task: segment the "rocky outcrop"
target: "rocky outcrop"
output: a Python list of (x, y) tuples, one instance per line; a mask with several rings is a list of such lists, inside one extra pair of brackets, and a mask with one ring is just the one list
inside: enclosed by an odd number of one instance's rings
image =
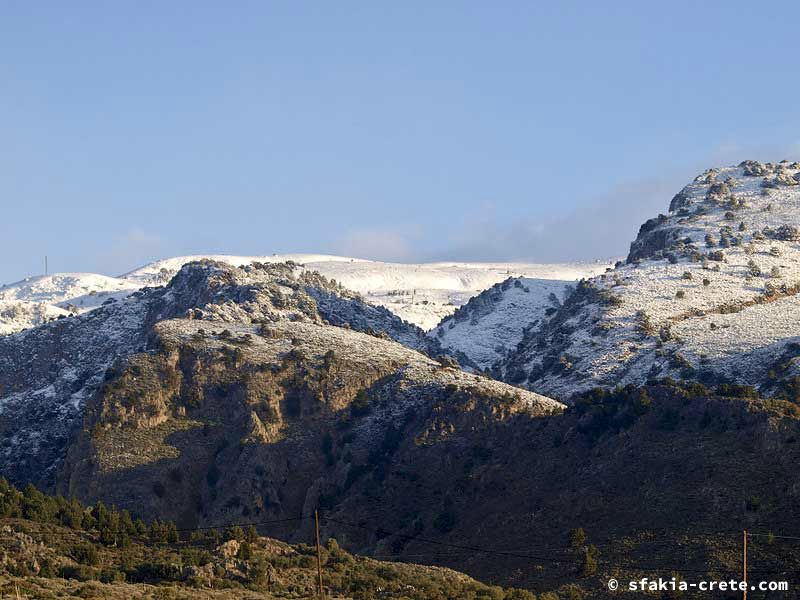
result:
[[(787, 183), (800, 173), (800, 165), (786, 161), (775, 164), (747, 161), (739, 166), (707, 170), (688, 185), (670, 202), (670, 212), (645, 221), (632, 245), (626, 262), (588, 282), (599, 293), (587, 295), (588, 286), (578, 286), (557, 309), (527, 330), (518, 345), (495, 363), (491, 372), (505, 380), (568, 402), (573, 394), (593, 388), (642, 383), (660, 377), (697, 380), (709, 385), (732, 383), (752, 385), (767, 391), (771, 388), (770, 366), (800, 334), (796, 317), (800, 254), (796, 243), (800, 229), (800, 187)], [(783, 183), (773, 187), (763, 185), (764, 174)], [(783, 392), (787, 398), (800, 399), (796, 393)]]
[[(80, 440), (70, 448), (58, 488), (62, 493), (134, 509), (147, 516), (166, 515), (185, 526), (228, 521), (245, 516), (280, 518), (319, 503), (320, 485), (326, 480), (341, 485), (383, 451), (387, 435), (399, 435), (437, 403), (456, 393), (471, 397), (472, 408), (460, 419), (479, 411), (478, 421), (461, 423), (458, 427), (475, 428), (487, 418), (500, 421), (514, 414), (537, 416), (559, 413), (561, 405), (543, 397), (450, 368), (383, 338), (314, 323), (284, 322), (273, 324), (260, 334), (251, 329), (209, 330), (207, 322), (181, 319), (165, 322), (156, 327), (160, 350), (132, 357), (124, 370), (114, 375), (87, 405)], [(346, 454), (351, 458), (332, 470), (331, 461)]]
[(679, 230), (674, 227), (662, 226), (659, 219), (655, 219), (649, 221), (642, 225), (639, 233), (635, 241), (631, 243), (630, 251), (626, 260), (629, 263), (648, 258), (663, 256), (664, 252), (673, 249), (679, 236)]
[[(359, 297), (314, 274), (309, 274), (291, 263), (252, 264), (241, 268), (206, 260), (185, 265), (167, 286), (145, 289), (84, 314), (52, 322), (17, 334), (0, 338), (0, 472), (16, 482), (32, 481), (48, 490), (53, 488), (55, 474), (83, 419), (84, 406), (90, 398), (108, 388), (108, 381), (115, 378), (136, 354), (139, 364), (147, 354), (161, 351), (164, 340), (157, 332), (159, 325), (174, 318), (218, 324), (223, 330), (228, 326), (249, 326), (255, 331), (277, 322), (332, 324), (391, 338), (438, 355), (436, 344), (427, 340), (419, 329), (378, 308), (366, 305)], [(163, 419), (167, 398), (163, 390), (146, 397), (149, 408), (134, 417), (154, 425)], [(125, 420), (131, 416), (125, 403), (112, 405), (118, 419)]]

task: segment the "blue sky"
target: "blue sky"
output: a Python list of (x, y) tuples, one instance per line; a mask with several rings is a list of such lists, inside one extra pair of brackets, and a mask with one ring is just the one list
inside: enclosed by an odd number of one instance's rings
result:
[(797, 3), (711, 2), (632, 3), (440, 2), (284, 2), (5, 2), (0, 7), (0, 282), (41, 272), (42, 255), (48, 254), (52, 270), (120, 273), (156, 257), (193, 253), (333, 252), (393, 260), (567, 260), (624, 254), (640, 222), (667, 207), (670, 197), (691, 177), (708, 166), (755, 158), (775, 161), (800, 155)]

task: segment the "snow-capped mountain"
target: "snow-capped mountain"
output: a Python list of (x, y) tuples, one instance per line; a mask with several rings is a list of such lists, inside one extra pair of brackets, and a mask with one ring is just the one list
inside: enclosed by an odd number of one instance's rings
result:
[[(285, 523), (279, 534), (286, 539), (311, 539), (310, 523), (295, 518), (321, 507), (330, 521), (325, 534), (376, 555), (410, 558), (432, 543), (460, 540), (462, 547), (523, 547), (532, 538), (557, 540), (573, 529), (592, 523), (591, 535), (638, 565), (653, 559), (652, 531), (674, 531), (705, 553), (719, 546), (695, 531), (721, 531), (733, 521), (761, 531), (790, 531), (796, 522), (798, 403), (759, 398), (749, 388), (666, 381), (589, 393), (568, 410), (561, 402), (580, 390), (670, 377), (714, 383), (750, 383), (775, 396), (798, 398), (800, 239), (800, 164), (748, 164), (705, 173), (673, 198), (669, 213), (644, 223), (626, 261), (604, 273), (605, 266), (528, 266), (536, 276), (518, 276), (524, 268), (505, 265), (391, 265), (333, 257), (225, 257), (220, 261), (179, 258), (154, 263), (118, 279), (81, 275), (36, 278), (4, 289), (4, 301), (69, 316), (0, 338), (0, 474), (20, 485), (30, 482), (59, 494), (127, 509), (146, 519), (170, 519), (183, 528), (222, 527), (242, 522)], [(414, 302), (428, 290), (443, 307), (463, 290), (489, 286), (428, 334), (379, 304), (411, 291)], [(459, 369), (441, 350), (460, 355), (503, 381)], [(501, 557), (485, 571), (517, 579), (520, 568)], [(368, 520), (394, 533), (354, 532), (351, 524)], [(567, 551), (563, 572), (574, 578), (576, 554)], [(659, 560), (668, 565), (687, 558), (682, 548)], [(455, 566), (475, 567), (468, 555)]]
[[(668, 382), (635, 390), (621, 390), (569, 410), (552, 399), (458, 368), (407, 347), (417, 331), (383, 308), (371, 306), (321, 276), (286, 263), (236, 266), (210, 261), (187, 264), (164, 286), (145, 289), (92, 311), (0, 338), (0, 473), (20, 487), (31, 482), (53, 493), (125, 509), (146, 520), (169, 519), (181, 528), (224, 527), (243, 522), (282, 524), (273, 531), (285, 539), (311, 539), (311, 522), (295, 518), (321, 506), (328, 520), (324, 534), (372, 555), (409, 559), (433, 544), (463, 540), (463, 547), (523, 547), (531, 538), (562, 539), (568, 531), (597, 519), (597, 490), (612, 514), (593, 535), (620, 548), (626, 561), (647, 561), (653, 554), (650, 531), (669, 529), (705, 553), (698, 527), (707, 532), (738, 521), (760, 530), (792, 530), (797, 502), (798, 413), (791, 403), (725, 397)], [(519, 580), (519, 567), (501, 557), (485, 571)], [(574, 578), (575, 554), (569, 551), (556, 577)], [(753, 492), (742, 481), (759, 481), (760, 511), (747, 508)], [(555, 320), (587, 284), (578, 283), (550, 320)], [(364, 521), (393, 532), (387, 536), (350, 525)], [(450, 565), (478, 568), (467, 552)], [(685, 560), (683, 548), (662, 559)], [(527, 294), (512, 283), (500, 292)]]
[(276, 263), (290, 261), (303, 265), (306, 270), (315, 271), (362, 295), (368, 303), (386, 308), (401, 318), (426, 330), (430, 329), (475, 295), (510, 276), (522, 276), (547, 280), (575, 280), (602, 272), (608, 265), (604, 263), (544, 264), (512, 263), (448, 263), (398, 264), (319, 254), (286, 254), (265, 256), (204, 255), (176, 257), (154, 262), (120, 277), (111, 277), (87, 273), (70, 273), (35, 277), (0, 287), (0, 335), (16, 332), (64, 316), (86, 312), (104, 303), (122, 298), (141, 288), (164, 285), (188, 262), (209, 259), (237, 266), (255, 263)]
[[(435, 355), (437, 347), (461, 358), (462, 364), (488, 370), (500, 379), (564, 399), (585, 388), (642, 382), (655, 377), (697, 378), (707, 382), (737, 382), (758, 384), (764, 391), (783, 392), (800, 373), (794, 364), (795, 339), (800, 331), (800, 221), (800, 164), (786, 162), (775, 164), (746, 161), (738, 166), (708, 170), (674, 196), (667, 212), (643, 224), (626, 260), (612, 269), (605, 263), (555, 265), (484, 263), (396, 264), (325, 255), (217, 256), (207, 257), (232, 266), (292, 262), (299, 273), (319, 273), (339, 290), (334, 294), (310, 290), (321, 311), (340, 306), (342, 298), (364, 298), (356, 312), (348, 312), (347, 322), (357, 323), (398, 321), (384, 328), (394, 340)], [(79, 314), (117, 302), (142, 288), (165, 286), (184, 264), (202, 257), (187, 256), (157, 261), (118, 278), (87, 274), (66, 274), (32, 278), (0, 289), (0, 333), (11, 333), (71, 314)], [(422, 328), (402, 325), (404, 319)]]
[[(214, 397), (241, 398), (233, 387), (260, 384), (241, 397), (261, 407), (267, 399), (281, 396), (289, 419), (298, 417), (296, 404), (314, 399), (311, 416), (321, 409), (309, 386), (319, 384), (321, 399), (335, 407), (339, 395), (375, 382), (398, 387), (395, 392), (381, 392), (394, 401), (405, 394), (413, 402), (449, 385), (461, 383), (504, 402), (515, 393), (522, 410), (534, 405), (547, 411), (558, 410), (561, 405), (546, 398), (440, 364), (429, 355), (437, 351), (437, 342), (384, 308), (370, 305), (342, 286), (292, 263), (257, 263), (240, 268), (213, 261), (197, 261), (182, 267), (166, 286), (143, 289), (91, 311), (0, 338), (0, 473), (15, 481), (31, 481), (52, 488), (66, 459), (75, 472), (61, 482), (69, 494), (84, 471), (98, 467), (97, 478), (109, 467), (86, 459), (84, 446), (99, 442), (100, 427), (79, 439), (76, 430), (93, 418), (102, 420), (107, 430), (126, 424), (140, 428), (157, 427), (172, 414), (163, 405), (174, 393), (195, 394), (178, 380), (194, 377), (201, 362), (210, 370), (198, 379), (205, 387), (212, 378), (219, 380), (204, 393)], [(122, 446), (104, 449), (106, 459), (133, 464), (148, 453), (133, 454)], [(260, 419), (275, 419), (274, 413), (254, 418), (244, 414), (244, 422), (262, 438), (271, 435)], [(322, 364), (299, 368), (285, 381), (287, 362), (305, 363), (310, 357)], [(144, 366), (158, 355), (152, 383), (145, 385)], [(334, 360), (350, 353), (359, 364), (346, 370)], [(179, 358), (176, 349), (192, 346), (192, 352)], [(118, 397), (121, 379), (131, 396)], [(107, 404), (91, 404), (102, 397), (115, 398)], [(240, 383), (233, 384), (229, 376), (239, 370)], [(383, 415), (380, 422), (391, 423), (393, 418)], [(344, 378), (355, 382), (345, 390)], [(248, 356), (247, 368), (242, 369), (243, 357)], [(277, 377), (268, 386), (261, 380)], [(164, 384), (171, 390), (152, 388)], [(163, 369), (174, 370), (168, 377)]]
[(691, 378), (710, 383), (734, 382), (758, 385), (764, 390), (790, 394), (798, 372), (796, 361), (800, 320), (800, 163), (763, 164), (748, 160), (735, 167), (712, 169), (699, 176), (672, 199), (669, 212), (643, 224), (624, 265), (579, 284), (548, 320), (526, 330), (516, 350), (496, 364), (496, 373), (504, 379), (563, 399), (590, 387), (642, 382), (655, 377)]

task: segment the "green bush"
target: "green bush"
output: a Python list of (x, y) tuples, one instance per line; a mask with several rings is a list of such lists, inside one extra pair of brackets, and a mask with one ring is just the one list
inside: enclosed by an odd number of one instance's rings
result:
[(84, 582), (87, 581), (98, 580), (99, 574), (97, 570), (91, 567), (84, 565), (70, 566), (72, 565), (66, 565), (61, 567), (59, 574), (59, 577), (66, 579), (72, 579)]
[(245, 541), (241, 543), (241, 544), (237, 553), (237, 558), (245, 561), (250, 560), (253, 556), (252, 548), (249, 542)]
[(99, 554), (94, 544), (88, 543), (78, 543), (73, 546), (70, 552), (71, 557), (77, 562), (84, 565), (93, 566), (99, 565)]
[(245, 540), (245, 534), (243, 529), (239, 526), (233, 526), (226, 529), (224, 535), (225, 541), (234, 540), (241, 542)]

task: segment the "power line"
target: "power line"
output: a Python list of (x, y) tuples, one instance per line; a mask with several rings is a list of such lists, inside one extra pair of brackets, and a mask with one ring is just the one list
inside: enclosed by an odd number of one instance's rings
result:
[[(383, 533), (401, 538), (464, 551), (476, 552), (501, 556), (519, 558), (557, 564), (570, 563), (574, 561), (558, 560), (549, 557), (544, 557), (526, 553), (521, 553), (456, 544), (432, 540), (418, 536), (410, 536), (396, 532), (392, 532), (381, 529)], [(734, 569), (726, 567), (712, 568), (707, 567), (698, 569), (672, 565), (665, 565), (626, 563), (615, 563), (608, 560), (599, 559), (598, 562), (602, 562), (613, 569), (631, 571), (666, 571), (680, 573), (705, 573), (716, 572), (730, 574), (739, 573), (738, 569)], [(378, 532), (366, 526), (324, 517), (326, 521), (346, 526)], [(749, 573), (774, 573), (774, 570), (764, 571), (750, 570)], [(403, 559), (402, 555), (395, 558)], [(433, 552), (432, 557), (437, 555)]]
[[(450, 552), (435, 551), (394, 556), (384, 555), (367, 556), (377, 560), (404, 560), (408, 558), (425, 558), (460, 557), (465, 552), (471, 552), (550, 563), (555, 565), (572, 564), (578, 556), (569, 554), (563, 557), (543, 556), (522, 550), (510, 550), (451, 543), (398, 532), (340, 520), (320, 515), (327, 522), (359, 529), (394, 537), (436, 546), (450, 550)], [(643, 564), (622, 560), (618, 564), (608, 559), (597, 559), (612, 569), (631, 571), (664, 571), (690, 573), (738, 573), (738, 570), (725, 567), (700, 569), (661, 564)], [(175, 529), (180, 533), (227, 529), (233, 527), (260, 526), (291, 523), (312, 519), (314, 515), (301, 515), (296, 517), (246, 522), (233, 522), (223, 525)], [(794, 540), (800, 540), (800, 536), (748, 532), (746, 536)], [(85, 530), (70, 530), (62, 532), (43, 531), (38, 533), (46, 535), (71, 535), (92, 534)], [(790, 569), (748, 570), (752, 574), (775, 574), (794, 570)], [(562, 547), (556, 548), (532, 547), (532, 549), (554, 553), (570, 553), (570, 550)], [(683, 535), (705, 535), (728, 536), (734, 532), (713, 532), (715, 533), (687, 532)], [(645, 540), (641, 543), (662, 545), (675, 544), (675, 540)], [(645, 532), (670, 531), (666, 529), (655, 529)], [(45, 526), (57, 524), (40, 523)]]
[(770, 533), (753, 533), (747, 532), (748, 537), (763, 537), (779, 539), (783, 539), (800, 540), (800, 536), (778, 535)]
[(313, 515), (308, 516), (303, 516), (255, 522), (233, 522), (226, 525), (211, 526), (190, 528), (176, 529), (177, 532), (181, 533), (198, 531), (219, 530), (223, 530), (234, 526), (244, 527), (294, 522), (313, 519)]
[[(546, 562), (559, 563), (563, 563), (564, 561), (555, 560), (549, 557), (540, 557), (527, 554), (487, 549), (473, 546), (454, 544), (433, 540), (416, 536), (411, 536), (399, 533), (382, 530), (385, 534), (401, 538), (439, 546), (468, 551), (493, 554), (503, 556), (539, 560)], [(338, 524), (375, 532), (376, 530), (368, 527), (352, 523), (341, 521), (327, 517), (323, 517), (326, 521)]]

